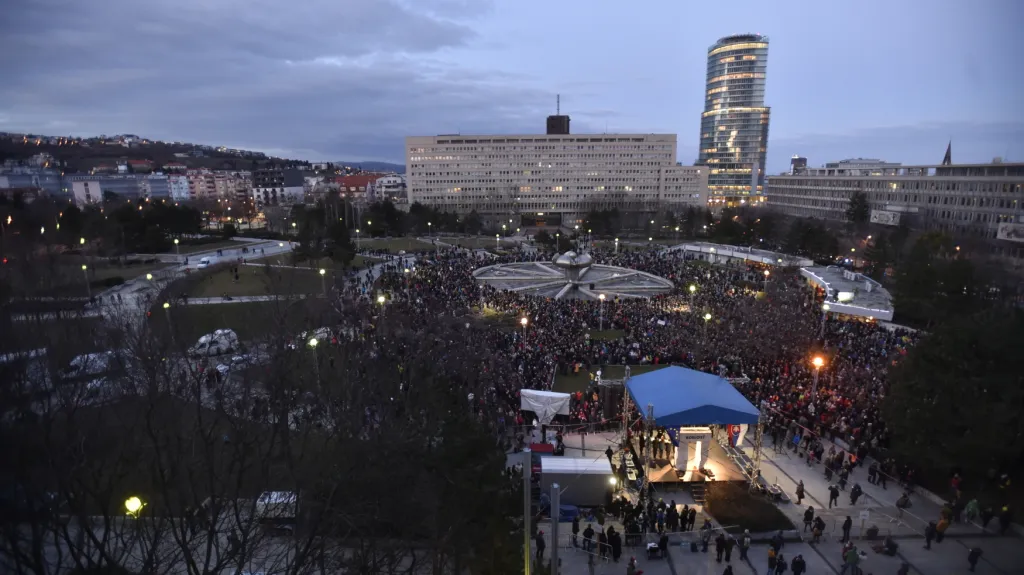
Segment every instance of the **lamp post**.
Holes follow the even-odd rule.
[[[356,242],[357,252],[360,248],[360,230],[358,227],[355,231],[357,236]]]
[[[603,293],[599,295],[600,304],[599,302],[599,310],[600,308],[599,315],[600,319],[599,320],[599,331],[603,331],[603,308],[606,297]]]
[[[828,311],[830,310],[830,306],[826,303],[822,305],[822,317],[820,331],[820,338],[823,342],[824,338],[824,334],[825,330]]]
[[[520,323],[522,325],[523,329],[523,334],[524,344],[526,339],[527,327],[529,322],[528,318],[525,317],[521,318]]]
[[[690,308],[691,312],[695,310],[694,305],[694,296],[697,288],[695,284],[691,284],[689,287],[690,299]]]
[[[124,505],[127,515],[134,518],[137,518],[145,504],[138,496],[132,496],[125,499]]]
[[[614,252],[617,256],[618,253],[619,247],[619,238],[615,238],[614,243]]]
[[[432,222],[428,222],[427,224],[428,226],[428,236],[431,236],[432,234]]]
[[[407,266],[405,269],[404,267],[404,272],[406,293],[407,297],[408,297],[410,285],[410,275],[409,277],[410,270]]]
[[[174,242],[176,253],[176,258],[179,263],[181,259],[180,254],[179,239],[175,237]]]
[[[319,274],[321,278],[322,288],[322,290],[325,296],[326,296],[327,293],[325,279],[326,270],[324,268],[320,268],[319,270]]]
[[[824,362],[823,358],[819,356],[813,357],[812,364],[815,368],[814,372],[811,396],[812,396],[812,400],[816,398],[817,394],[817,388],[819,376],[820,368],[823,366]]]
[[[82,268],[84,279],[87,290],[87,296],[90,301],[91,299],[91,288],[88,276],[88,266],[83,263]]]
[[[381,307],[381,318],[383,319],[384,312],[385,310],[386,298],[383,294],[379,294],[377,298],[377,302]]]
[[[320,382],[318,362],[318,357],[316,351],[317,346],[319,342],[317,338],[313,337],[307,342],[310,348],[313,356],[314,369],[317,382],[318,386]]]
[[[708,324],[712,318],[712,314],[710,313],[704,313],[706,314],[702,317],[705,321],[704,327],[703,329],[704,333],[704,337],[706,340],[707,326]]]
[[[680,230],[679,226],[675,226],[674,230],[675,232],[675,239],[676,243],[678,243],[679,235],[679,230]]]
[[[496,234],[495,236],[496,240],[496,249],[499,249],[500,247],[500,234]]]
[[[768,280],[770,275],[770,271],[766,269],[763,273],[765,278],[764,283],[764,291],[766,294],[767,290]]]

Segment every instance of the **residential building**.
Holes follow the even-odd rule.
[[[122,199],[136,200],[140,198],[141,194],[139,178],[134,175],[71,175],[66,178],[71,184],[71,190],[75,203],[79,205],[102,202],[105,192],[110,192]]]
[[[164,199],[169,198],[170,192],[168,176],[164,174],[152,174],[141,176],[137,179],[139,188],[139,198],[151,198]]]
[[[380,174],[368,173],[356,174],[336,177],[335,180],[339,186],[339,190],[344,197],[371,201],[370,193],[375,182],[382,177]]]
[[[276,205],[292,205],[304,202],[304,180],[302,172],[297,169],[288,168],[286,169],[275,168],[258,170],[252,172],[252,196],[257,206]]]
[[[689,205],[706,206],[708,168],[680,166],[676,163],[676,136],[668,134],[596,134],[588,135],[544,134],[540,135],[471,135],[406,137],[407,194],[409,203],[417,202],[461,214],[475,211],[491,224],[518,216],[521,226],[575,224],[591,210],[616,208],[631,212],[679,211]]]
[[[764,201],[764,174],[768,137],[770,110],[765,104],[765,85],[769,38],[754,33],[723,37],[708,49],[704,110],[702,114],[699,155],[696,164],[709,166],[708,191],[712,207],[732,206],[751,203],[758,204]]]
[[[187,174],[170,174],[168,177],[168,183],[169,195],[172,200],[176,202],[185,202],[191,200],[189,180]]]
[[[396,174],[380,177],[371,184],[368,194],[373,200],[386,200],[395,201],[406,198],[406,188],[407,188],[405,176]]]
[[[1006,259],[1016,265],[1024,264],[1024,163],[1003,163],[998,160],[988,164],[962,164],[911,166],[859,159],[828,164],[823,168],[809,168],[804,174],[775,176],[768,178],[768,207],[787,215],[844,221],[851,196],[858,191],[866,195],[871,208],[871,221],[876,224],[905,225],[915,229],[941,230],[957,237],[977,240],[989,255]]]
[[[193,169],[186,172],[189,182],[189,195],[191,200],[196,200],[217,199],[216,177],[214,173],[205,169]]]

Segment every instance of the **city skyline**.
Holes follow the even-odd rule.
[[[760,33],[772,39],[765,98],[772,111],[766,174],[785,172],[792,154],[806,156],[811,167],[848,157],[874,157],[907,164],[937,163],[951,139],[954,162],[986,162],[999,155],[1014,161],[1024,155],[1024,114],[1012,103],[1024,80],[1002,72],[996,54],[1012,53],[1012,23],[1024,15],[1022,7],[1006,0],[991,0],[963,6],[953,2],[859,3],[856,11],[795,1],[768,13],[757,3],[739,3],[723,24],[714,9],[655,3],[640,11],[616,5],[596,11],[581,2],[504,4],[450,0],[327,3],[302,8],[271,2],[246,5],[153,2],[143,6],[118,0],[96,6],[53,0],[12,7],[1,25],[5,84],[0,89],[0,130],[80,135],[138,133],[154,138],[216,144],[311,160],[402,161],[405,136],[450,133],[543,133],[543,117],[553,113],[558,92],[575,133],[678,133],[678,161],[690,165],[697,156],[708,46],[727,34]]]

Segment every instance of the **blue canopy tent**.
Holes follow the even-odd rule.
[[[686,427],[690,426],[758,424],[759,411],[723,377],[677,366],[672,366],[629,378],[625,384],[631,399],[645,417],[647,404],[653,405],[654,418],[657,425],[669,428]]]

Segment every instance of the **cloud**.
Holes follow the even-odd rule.
[[[279,2],[272,0],[170,0],[79,2],[68,0],[13,2],[0,25],[0,65],[6,80],[0,87],[0,117],[11,118],[5,129],[39,130],[56,124],[75,134],[132,132],[155,138],[230,145],[263,150],[292,151],[305,158],[404,161],[404,136],[461,131],[537,131],[544,118],[533,105],[553,101],[553,94],[528,87],[530,83],[495,72],[460,69],[443,56],[477,42],[472,18],[486,12],[489,1],[431,0],[423,3],[389,0]]]

